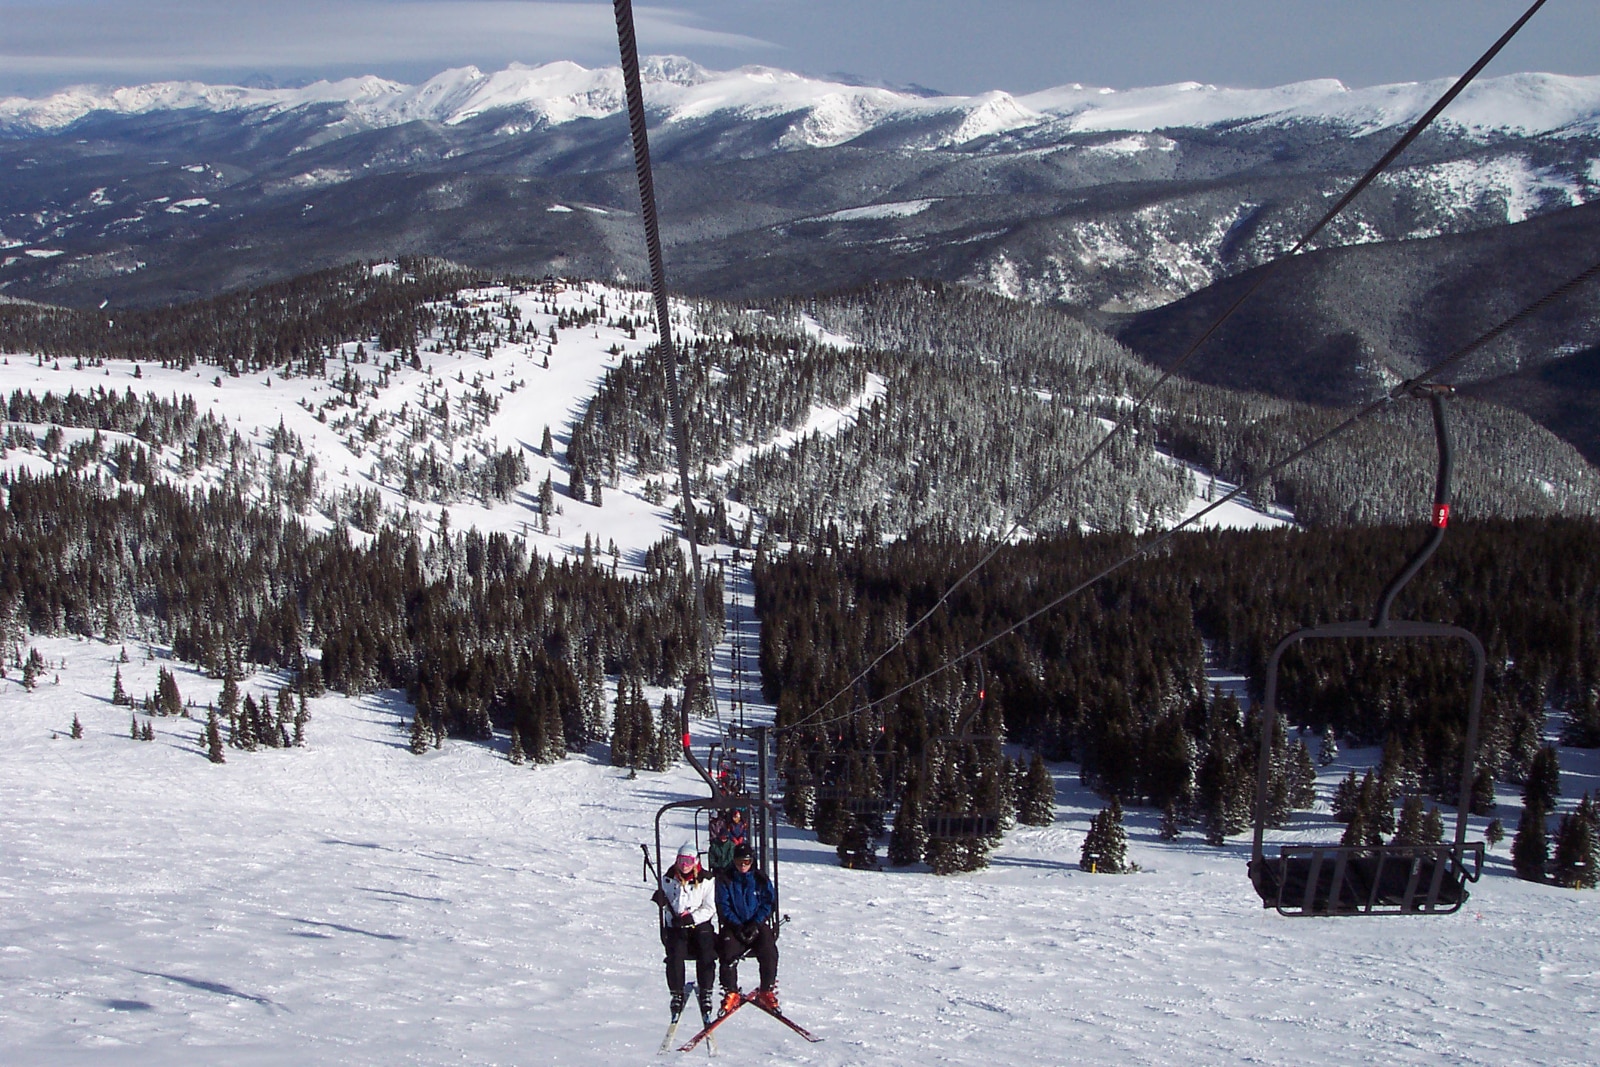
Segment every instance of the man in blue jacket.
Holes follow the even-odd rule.
[[[771,884],[762,872],[754,868],[754,852],[747,843],[735,848],[732,865],[717,878],[716,900],[721,929],[718,941],[721,985],[724,991],[723,1012],[738,1004],[737,962],[752,950],[759,964],[760,987],[752,999],[761,1006],[777,1011],[776,982],[778,952],[773,931],[767,923],[772,914],[775,902]]]

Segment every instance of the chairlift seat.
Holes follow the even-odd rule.
[[[937,840],[953,840],[996,836],[999,832],[999,812],[937,813],[925,816],[924,827],[930,838]]]
[[[1364,846],[1282,846],[1277,860],[1260,859],[1251,863],[1250,876],[1264,906],[1290,917],[1373,915],[1448,914],[1458,911],[1468,898],[1467,882],[1476,882],[1481,873],[1484,846],[1479,842],[1462,847],[1451,844]]]

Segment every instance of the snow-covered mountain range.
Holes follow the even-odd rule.
[[[1351,89],[1331,80],[1245,91],[1190,83],[1125,91],[1069,85],[1030,94],[928,95],[821,80],[761,66],[716,73],[679,58],[654,57],[643,64],[673,285],[713,296],[764,296],[912,276],[957,281],[1013,296],[1121,313],[1157,307],[1273,257],[1447,87],[1445,81]],[[0,101],[0,292],[74,304],[170,301],[358,259],[423,252],[482,267],[616,279],[643,277],[619,71],[556,63],[488,73],[461,67],[411,87],[371,76],[286,90],[170,83]],[[1600,194],[1600,79],[1517,73],[1473,84],[1424,138],[1319,241],[1322,247],[1481,230],[1584,203]]]
[[[963,143],[983,136],[1047,127],[1069,132],[1134,131],[1253,123],[1262,126],[1306,121],[1339,124],[1363,134],[1414,121],[1451,83],[1446,79],[1354,89],[1328,78],[1263,89],[1234,89],[1191,82],[1126,90],[1070,84],[1022,95],[994,91],[973,96],[926,95],[819,79],[761,65],[714,72],[680,57],[657,56],[641,63],[648,104],[668,124],[725,113],[749,119],[786,116],[790,121],[774,147],[825,147],[844,143],[887,123],[933,116],[959,117],[955,127],[930,147]],[[589,68],[563,61],[486,73],[472,66],[448,70],[416,86],[369,76],[281,89],[166,82],[119,88],[78,86],[36,99],[0,99],[0,130],[16,135],[60,130],[98,111],[131,116],[181,110],[278,113],[333,104],[357,124],[382,128],[417,121],[454,125],[493,112],[553,125],[614,115],[624,108],[619,68]],[[1600,78],[1524,73],[1483,80],[1469,87],[1445,121],[1477,135],[1594,133],[1600,120]]]

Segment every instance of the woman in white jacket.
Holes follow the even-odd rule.
[[[685,961],[691,955],[696,962],[697,996],[702,1017],[709,1021],[717,958],[712,920],[716,913],[715,888],[711,874],[702,868],[693,844],[685,843],[679,850],[675,863],[661,879],[661,889],[655,900],[664,910],[663,940],[666,950],[666,978],[671,997],[671,1013],[674,1020],[678,1018],[685,1003]]]

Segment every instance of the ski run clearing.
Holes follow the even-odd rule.
[[[420,758],[405,746],[411,710],[397,692],[311,700],[306,748],[227,753],[226,765],[209,764],[198,740],[205,718],[153,718],[154,743],[129,739],[129,709],[109,703],[116,669],[136,700],[155,689],[158,668],[174,669],[183,697],[203,710],[222,684],[145,646],[75,638],[32,637],[47,666],[33,692],[12,672],[0,685],[0,1055],[4,1067],[282,1065],[605,1065],[653,1063],[668,1019],[660,949],[640,857],[660,804],[705,793],[687,767],[630,780],[598,747],[553,766],[511,766],[504,736],[493,746],[454,740]],[[981,873],[937,878],[923,869],[847,871],[809,833],[783,828],[780,992],[786,1012],[825,1041],[811,1046],[759,1012],[743,1012],[718,1031],[718,1055],[740,1062],[816,1065],[1273,1064],[1597,1064],[1600,1053],[1600,896],[1517,881],[1502,843],[1462,912],[1446,917],[1291,920],[1262,909],[1245,876],[1246,839],[1210,848],[1192,831],[1171,845],[1156,840],[1157,812],[1128,809],[1132,876],[1089,875],[1076,867],[1085,831],[1102,801],[1079,785],[1075,765],[1058,764],[1056,823],[1012,830]],[[535,486],[558,468],[535,451],[544,424],[559,438],[607,366],[650,343],[602,325],[561,331],[559,343],[501,344],[492,355],[424,354],[425,370],[397,369],[362,418],[448,396],[454,412],[475,380],[505,401],[472,435],[501,449],[521,441]],[[4,391],[107,387],[194,396],[258,443],[282,420],[318,458],[323,492],[370,487],[375,440],[360,457],[310,411],[330,387],[323,379],[221,379],[151,367],[59,368],[13,357],[0,371]],[[499,508],[451,506],[452,526],[515,531],[542,554],[579,551],[585,536],[622,545],[624,563],[667,531],[668,514],[626,480],[597,507],[568,500],[549,534],[538,531],[526,496]],[[1349,768],[1371,765],[1375,750],[1347,750],[1319,778],[1324,802],[1271,841],[1336,840],[1325,797]],[[1600,786],[1600,753],[1563,749],[1562,809]],[[729,565],[729,608],[750,640],[749,571]],[[546,334],[545,297],[518,298],[524,320]],[[286,680],[259,673],[241,687],[258,698]],[[12,449],[7,465],[49,466],[41,454]],[[1518,800],[1505,792],[1497,814],[1514,828]],[[639,294],[611,292],[614,310],[641,308]],[[591,286],[562,294],[563,306],[599,296]],[[677,822],[662,841],[671,850],[689,833]],[[813,426],[837,425],[844,412],[816,414]],[[375,379],[376,362],[351,371]]]

